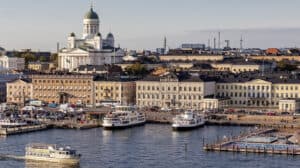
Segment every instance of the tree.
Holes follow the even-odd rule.
[[[37,61],[37,60],[34,54],[30,53],[31,52],[28,52],[21,54],[20,58],[21,57],[25,59],[25,63],[26,65],[30,62],[32,62]]]
[[[125,72],[126,70],[127,74],[132,75],[139,76],[147,74],[148,72],[144,65],[140,64],[141,63],[137,63],[135,64],[134,64],[125,68]]]
[[[44,56],[40,56],[39,59],[40,62],[46,62],[47,60],[48,59]]]
[[[277,69],[281,71],[292,71],[297,69],[297,65],[292,64],[284,60],[281,60],[281,61],[277,63]]]
[[[58,54],[57,53],[53,53],[52,55],[51,53],[50,60],[50,61],[54,63],[56,67],[58,64]]]

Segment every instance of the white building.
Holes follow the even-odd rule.
[[[23,58],[14,57],[3,55],[1,56],[0,57],[0,71],[13,70],[24,70],[25,66],[25,59]]]
[[[215,94],[215,82],[208,79],[202,79],[198,76],[185,77],[172,73],[168,73],[160,76],[148,76],[142,80],[136,81],[136,102],[138,107],[151,107],[155,106],[167,108],[171,108],[194,109],[198,110],[202,109],[207,106],[202,103],[209,102],[202,100],[206,97],[211,96]]]
[[[124,55],[124,51],[119,48],[115,48],[115,40],[113,34],[109,33],[105,39],[103,39],[101,34],[99,30],[100,30],[100,23],[99,18],[96,12],[94,12],[92,6],[90,10],[86,14],[83,21],[83,33],[82,38],[77,38],[75,33],[71,33],[68,38],[68,46],[60,51],[58,58],[58,65],[61,70],[67,70],[72,71],[81,65],[100,65],[118,63],[122,62],[122,58]]]

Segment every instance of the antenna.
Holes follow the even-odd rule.
[[[226,46],[226,48],[230,48],[230,40],[225,40]]]
[[[208,39],[207,49],[208,48],[210,48],[210,39]]]
[[[214,49],[216,49],[216,38],[212,39],[214,40]]]
[[[243,48],[243,36],[241,34],[240,45],[240,50],[244,49]]]
[[[164,51],[165,53],[163,54],[166,54],[167,46],[167,39],[165,35],[164,39],[164,43],[163,46],[164,44],[163,48],[164,46]]]
[[[59,53],[60,47],[60,45],[58,41],[57,43],[57,53]]]
[[[222,33],[218,32],[218,49],[221,49],[221,34]]]

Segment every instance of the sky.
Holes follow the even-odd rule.
[[[208,38],[212,42],[214,37],[217,37],[217,32],[221,31],[221,42],[223,47],[225,44],[224,40],[231,40],[231,47],[238,47],[241,36],[243,36],[244,42],[244,47],[257,47],[261,48],[276,47],[300,47],[300,0],[0,0],[0,45],[8,50],[30,48],[35,50],[48,51],[55,51],[57,42],[59,42],[61,47],[66,47],[67,35],[74,31],[78,37],[81,37],[82,31],[82,20],[84,15],[89,9],[92,3],[100,18],[100,31],[103,37],[110,31],[114,34],[116,42],[123,48],[132,49],[154,49],[163,46],[163,39],[166,35],[169,48],[174,48],[178,47],[183,43],[203,43],[208,44]]]

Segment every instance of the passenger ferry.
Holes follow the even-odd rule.
[[[53,162],[67,164],[78,164],[80,160],[80,156],[82,155],[76,153],[76,150],[74,150],[69,147],[57,147],[57,145],[47,144],[39,144],[35,143],[37,144],[29,144],[26,146],[26,150],[25,159],[28,160],[44,161],[49,162]]]
[[[0,119],[0,126],[3,127],[15,127],[24,126],[28,124],[26,123],[28,122],[17,119],[5,118],[4,118],[5,119]]]
[[[173,130],[186,130],[196,128],[205,124],[205,120],[204,117],[198,114],[197,114],[192,110],[188,110],[183,113],[185,114],[175,115],[177,116],[173,118],[173,121],[172,126]]]
[[[113,112],[111,112],[104,117],[103,122],[103,126],[105,129],[124,128],[137,125],[141,125],[145,123],[146,122],[146,118],[144,113],[138,112],[134,107],[130,106],[115,106]]]

